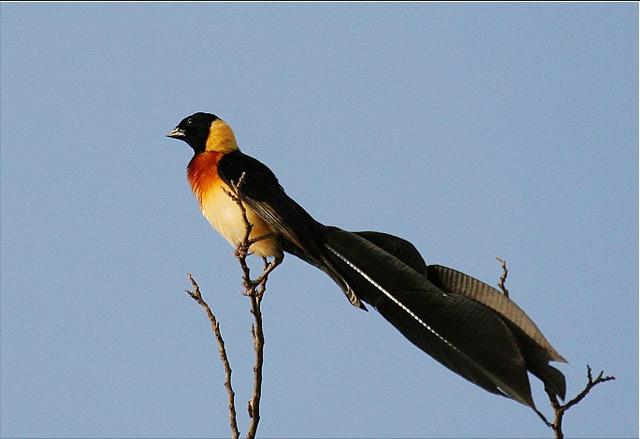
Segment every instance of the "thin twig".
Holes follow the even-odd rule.
[[[226,192],[237,204],[241,211],[245,226],[245,234],[243,240],[236,248],[235,255],[239,262],[243,273],[243,284],[245,288],[245,295],[249,296],[251,305],[251,312],[254,318],[254,323],[251,328],[252,337],[255,354],[255,360],[253,368],[254,376],[253,393],[247,407],[250,420],[247,432],[247,439],[255,438],[260,419],[260,407],[264,358],[264,341],[263,322],[261,308],[261,302],[264,296],[269,274],[283,261],[283,256],[278,254],[270,264],[264,257],[264,269],[261,275],[255,280],[251,280],[250,271],[246,259],[250,252],[251,246],[260,240],[270,238],[270,234],[251,239],[251,234],[253,227],[248,218],[247,212],[240,189],[245,181],[245,173],[243,173],[237,184],[232,184],[233,192]]]
[[[260,406],[262,382],[262,373],[264,358],[264,337],[262,319],[261,306],[262,295],[254,294],[249,296],[251,304],[251,312],[254,317],[255,324],[252,324],[251,330],[255,354],[255,360],[253,368],[254,376],[254,389],[252,397],[248,402],[248,413],[251,420],[247,433],[247,438],[254,438],[256,434],[260,417]],[[265,259],[265,272],[268,267]],[[265,281],[262,293],[266,287],[266,278]]]
[[[235,404],[235,394],[233,390],[231,378],[232,372],[228,358],[223,337],[220,328],[220,326],[214,314],[207,303],[203,299],[199,286],[190,273],[188,273],[188,277],[193,287],[193,291],[186,290],[190,297],[198,303],[205,310],[210,322],[217,341],[220,357],[224,367],[225,373],[225,380],[224,385],[227,391],[228,399],[229,423],[233,438],[237,439],[240,435],[237,424]]]
[[[587,365],[587,375],[588,381],[584,388],[576,397],[564,404],[560,404],[555,394],[549,391],[547,391],[548,396],[555,415],[555,419],[553,423],[546,422],[549,427],[554,431],[556,439],[564,439],[564,434],[562,428],[563,417],[568,410],[584,399],[595,386],[602,383],[615,380],[615,376],[604,376],[604,371],[601,371],[595,379],[593,379],[591,366]]]
[[[501,259],[500,257],[496,257],[496,261],[497,259],[501,264],[501,265],[503,272],[498,285],[501,290],[506,297],[509,297],[509,292],[505,284],[508,274],[507,264],[505,260]]]

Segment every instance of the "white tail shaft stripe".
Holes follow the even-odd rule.
[[[330,246],[325,243],[325,247],[379,290],[388,298],[402,309],[446,345],[480,370],[487,377],[493,381],[496,390],[503,394],[528,406],[530,404],[517,393],[513,391],[506,391],[510,386],[505,386],[503,381],[497,378],[496,376],[474,361],[466,354],[455,346],[430,326],[421,319],[412,311],[406,306],[359,268],[344,256]]]
[[[452,349],[462,354],[462,352],[421,319],[412,311],[365,273],[345,257],[327,244],[325,245],[328,249],[345,263],[363,277],[397,305],[423,326],[429,331]]]

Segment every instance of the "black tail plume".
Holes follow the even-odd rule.
[[[545,383],[546,387],[563,399],[566,387],[563,373],[547,364],[550,360],[565,361],[545,339],[535,325],[518,306],[493,288],[457,271],[439,266],[428,266],[420,254],[411,243],[395,236],[377,232],[348,232],[328,226],[324,231],[325,259],[337,275],[359,299],[373,306],[410,341],[451,370],[488,391],[508,397],[534,408],[527,371],[531,372]]]

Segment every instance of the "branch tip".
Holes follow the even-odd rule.
[[[506,297],[509,297],[509,292],[505,284],[508,275],[507,262],[501,258],[500,257],[496,257],[496,261],[500,262],[503,272],[499,280],[499,284],[498,285],[502,292]]]

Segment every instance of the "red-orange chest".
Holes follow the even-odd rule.
[[[187,177],[192,190],[199,203],[202,204],[203,200],[210,191],[217,189],[223,184],[217,172],[218,164],[223,155],[221,152],[209,151],[204,153],[196,154],[190,162],[187,168]]]

